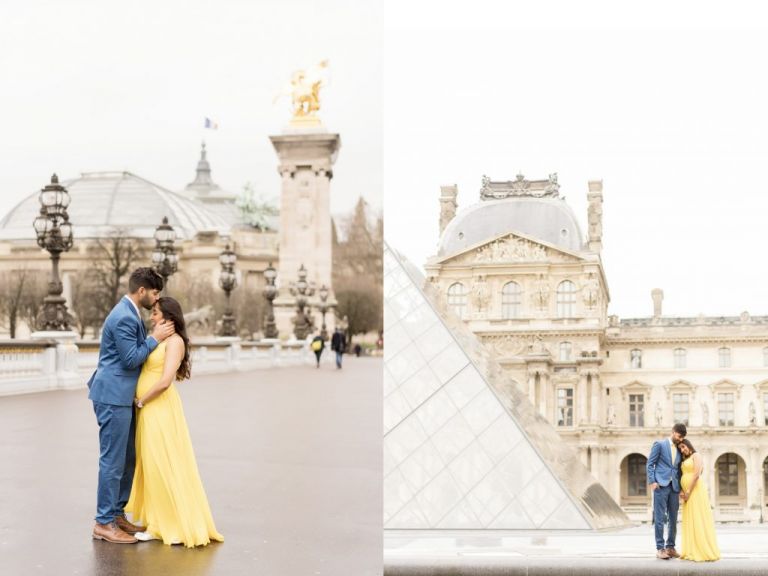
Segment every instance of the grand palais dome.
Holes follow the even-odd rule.
[[[555,175],[548,180],[528,181],[519,174],[516,181],[492,182],[484,177],[480,202],[472,205],[459,212],[446,227],[440,240],[438,252],[439,257],[455,254],[503,234],[517,232],[567,250],[577,252],[583,250],[584,238],[577,220],[572,210],[558,194],[559,187]]]
[[[80,177],[60,182],[68,189],[71,199],[68,209],[75,239],[108,237],[116,229],[124,229],[133,237],[150,239],[163,218],[167,217],[180,239],[190,239],[199,233],[216,233],[226,237],[230,232],[230,225],[225,219],[198,201],[166,189],[130,172],[129,171],[83,173]],[[40,209],[39,193],[35,192],[24,199],[0,221],[0,240],[35,240],[35,233],[32,224]]]

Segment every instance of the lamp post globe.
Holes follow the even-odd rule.
[[[44,299],[43,310],[36,323],[39,330],[48,331],[70,331],[70,316],[67,310],[65,298],[62,296],[63,288],[59,272],[59,262],[61,253],[70,250],[73,244],[73,232],[67,211],[70,201],[69,193],[59,182],[57,175],[53,173],[50,183],[41,189],[39,199],[41,206],[40,212],[33,222],[38,246],[49,252],[52,263],[52,271],[48,286],[48,294]]]
[[[169,277],[178,271],[178,256],[175,250],[174,244],[176,237],[176,233],[173,227],[169,223],[168,218],[164,217],[161,224],[155,230],[154,237],[156,242],[155,247],[152,253],[152,266],[163,278],[165,291]]]
[[[237,335],[237,330],[235,318],[231,306],[230,295],[235,288],[237,283],[237,279],[235,271],[236,255],[230,248],[228,243],[224,250],[219,256],[221,267],[219,282],[220,287],[224,290],[226,297],[226,306],[224,314],[222,318],[222,325],[219,335],[225,337],[233,337]]]
[[[274,307],[273,302],[279,293],[276,284],[277,272],[270,261],[268,265],[264,271],[265,285],[263,292],[264,296],[267,301],[267,308],[264,323],[264,337],[268,339],[277,339],[279,335],[276,325],[274,313]]]

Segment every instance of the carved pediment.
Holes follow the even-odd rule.
[[[468,248],[460,253],[449,256],[441,260],[440,264],[456,264],[460,265],[475,264],[487,264],[553,262],[577,262],[583,260],[580,256],[519,234],[509,234],[502,235],[489,241]]]
[[[650,395],[651,387],[650,385],[639,381],[634,381],[619,387],[622,396],[622,400],[626,400],[627,396],[631,394],[643,394]]]
[[[693,396],[695,396],[697,387],[693,383],[683,380],[678,380],[664,386],[666,393],[667,399],[671,399],[673,393],[689,393]]]
[[[736,399],[740,398],[743,385],[732,381],[728,379],[723,379],[709,385],[713,398],[717,399],[717,392],[723,393],[730,392],[735,393]]]

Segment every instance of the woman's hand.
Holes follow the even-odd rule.
[[[139,398],[135,398],[134,401],[135,406],[139,409],[143,408],[144,406],[143,402]]]

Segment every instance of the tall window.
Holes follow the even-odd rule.
[[[520,285],[515,282],[507,282],[502,288],[502,317],[506,319],[511,318],[516,318],[520,316],[521,310],[522,291]]]
[[[561,342],[559,345],[559,361],[570,361],[572,357],[572,342]]]
[[[719,367],[723,368],[727,368],[731,367],[731,350],[726,347],[722,347],[718,350],[719,362]]]
[[[558,407],[557,422],[558,426],[573,426],[573,388],[561,388],[557,390],[557,399]]]
[[[642,367],[642,351],[638,349],[632,349],[630,352],[630,366],[634,369],[638,369]]]
[[[689,393],[673,393],[673,415],[675,423],[682,423],[688,426],[689,422]]]
[[[574,316],[574,312],[576,300],[576,288],[574,283],[569,280],[565,280],[558,285],[556,297],[557,305],[557,316],[560,318],[570,318]]]
[[[679,369],[686,368],[686,357],[687,353],[685,349],[681,348],[676,348],[674,351],[674,368]]]
[[[733,453],[727,453],[718,458],[718,472],[719,496],[739,496],[739,489],[738,456]]]
[[[464,285],[458,282],[451,285],[448,289],[448,305],[451,310],[461,318],[463,318],[465,314],[467,305],[467,297]]]
[[[764,423],[767,427],[768,425],[768,393],[763,393],[763,405],[764,419]],[[768,485],[765,487],[768,488]]]
[[[729,392],[730,393],[718,393],[718,402],[719,424],[721,426],[734,426],[734,394]]]
[[[632,427],[644,427],[644,394],[629,394],[629,425]]]
[[[764,367],[768,367],[768,347],[764,347],[766,348],[763,348],[763,363]]]
[[[647,496],[647,471],[646,473],[647,458],[640,454],[632,454],[628,456],[628,496]]]

